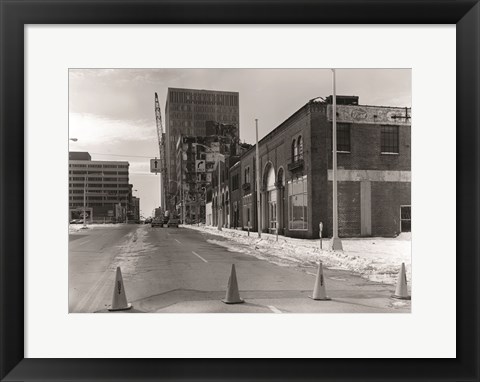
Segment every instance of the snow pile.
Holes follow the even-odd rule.
[[[96,228],[110,228],[119,227],[123,225],[122,223],[117,224],[113,224],[109,223],[107,224],[87,224],[87,228],[85,229]],[[84,228],[83,224],[69,224],[69,233],[79,232]]]
[[[411,234],[403,234],[395,238],[356,238],[342,239],[344,252],[334,252],[328,251],[329,240],[323,240],[323,251],[319,247],[319,240],[299,239],[281,236],[276,240],[276,235],[262,233],[261,239],[256,232],[251,232],[249,237],[246,231],[230,229],[225,229],[218,231],[216,227],[187,225],[182,227],[197,230],[224,237],[231,241],[217,240],[207,240],[211,242],[226,247],[229,251],[245,253],[281,265],[289,265],[310,266],[315,265],[321,260],[327,268],[352,271],[370,280],[390,284],[396,283],[399,270],[402,262],[406,264],[407,277],[410,283],[411,277]]]

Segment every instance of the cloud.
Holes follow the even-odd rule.
[[[90,144],[95,144],[106,143],[110,144],[123,141],[148,141],[157,139],[155,121],[153,120],[117,120],[99,116],[94,114],[82,113],[69,113],[69,136],[77,138],[81,141],[82,146],[87,146]]]

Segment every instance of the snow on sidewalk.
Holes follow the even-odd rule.
[[[279,236],[277,242],[275,235],[262,233],[259,239],[256,231],[249,234],[245,231],[224,228],[219,232],[216,227],[206,226],[185,225],[181,227],[197,230],[230,239],[229,241],[219,240],[207,240],[225,247],[231,252],[241,252],[282,265],[289,265],[293,263],[302,266],[311,266],[317,264],[320,260],[328,268],[352,271],[372,281],[380,282],[388,284],[396,284],[398,273],[402,262],[406,264],[407,278],[411,283],[411,233],[404,233],[396,238],[354,238],[342,239],[344,252],[332,252],[327,250],[329,243],[328,239],[323,241],[323,250],[319,250],[319,240],[301,239]]]
[[[111,228],[120,227],[126,223],[111,224],[113,223],[108,223],[106,224],[87,224],[87,229],[102,228]],[[69,233],[71,233],[80,232],[83,228],[83,224],[69,224]]]

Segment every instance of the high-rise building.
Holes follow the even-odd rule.
[[[132,186],[129,182],[129,163],[125,161],[92,161],[89,152],[69,152],[69,219],[82,219],[85,207],[87,222],[122,222],[134,219],[132,204]]]
[[[207,128],[216,124],[230,125],[234,127],[234,136],[239,139],[239,93],[235,92],[204,90],[173,88],[169,88],[167,95],[165,117],[166,115],[166,162],[169,187],[169,192],[167,205],[172,206],[171,196],[176,194],[177,187],[176,162],[176,146],[180,136],[198,136],[203,137],[207,136]]]

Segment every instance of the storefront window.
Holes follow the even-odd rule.
[[[268,204],[269,212],[268,210],[269,224],[269,228],[272,229],[276,229],[277,227],[277,212],[276,189],[275,189],[268,191]]]
[[[308,208],[307,187],[307,177],[305,176],[288,182],[289,218],[289,230],[308,230],[308,213],[307,206]]]
[[[252,219],[253,210],[252,209],[252,198],[251,194],[249,195],[244,197],[243,200],[243,224],[244,228],[248,228],[248,227],[252,228],[253,224]]]

